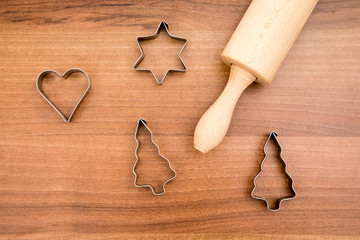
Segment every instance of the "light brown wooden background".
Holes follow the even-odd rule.
[[[0,5],[0,239],[7,239],[110,239],[177,238],[192,239],[275,238],[358,238],[360,232],[360,0],[321,0],[309,20],[271,85],[267,86],[253,85],[248,88],[239,101],[227,136],[217,149],[205,155],[193,149],[193,132],[199,118],[217,97],[225,86],[229,70],[219,59],[220,54],[248,6],[251,0],[217,1],[61,1],[1,0]],[[133,71],[132,66],[139,55],[135,37],[153,33],[162,19],[168,21],[171,33],[188,38],[190,42],[182,55],[188,67],[188,72],[170,74],[162,86],[158,86],[150,74]],[[262,147],[270,131],[278,132],[289,171],[294,179],[298,197],[283,204],[282,209],[276,213],[268,212],[263,202],[251,199],[252,179],[257,173],[263,157]],[[179,177],[168,184],[166,195],[158,197],[152,195],[149,189],[141,189],[133,187],[134,135],[137,120],[141,117],[146,119],[162,152],[171,162]],[[71,123],[65,123],[35,90],[36,76],[45,69],[53,69],[61,73],[72,67],[82,68],[90,75],[93,85],[90,93],[83,102]],[[147,44],[145,65],[153,67],[160,73],[169,66],[178,64],[177,53],[179,45],[161,39]],[[75,81],[49,81],[48,91],[67,112],[85,85]],[[272,156],[266,166],[268,171],[259,182],[259,191],[272,198],[278,193],[286,191],[285,179],[279,180],[278,164]],[[168,173],[154,160],[149,144],[144,144],[143,161],[138,170],[142,173],[163,178]],[[142,133],[142,143],[149,137]],[[270,146],[270,154],[276,150]]]

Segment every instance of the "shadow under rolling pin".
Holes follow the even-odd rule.
[[[277,72],[281,64],[319,0],[253,0],[221,55],[221,59],[231,68],[229,80],[223,92],[211,107],[206,111],[197,124],[194,135],[194,147],[198,150],[204,153],[208,152],[220,144],[226,133],[229,127],[234,109],[239,98],[242,93],[251,83],[255,81],[261,84],[270,84]]]

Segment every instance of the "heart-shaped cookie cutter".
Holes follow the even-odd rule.
[[[86,72],[81,69],[77,68],[72,68],[64,72],[61,76],[57,71],[51,70],[46,70],[40,73],[37,78],[36,85],[38,91],[41,95],[54,109],[63,119],[66,122],[70,122],[74,114],[78,108],[80,103],[81,103],[89,91],[91,87],[91,82],[90,78]],[[87,88],[73,109],[73,110],[69,116],[70,117],[66,117],[64,113],[62,113],[60,109],[53,103],[45,93],[42,86],[43,84],[44,79],[50,74],[54,73],[65,79],[66,79],[71,75],[76,72],[80,72],[84,74],[87,78],[88,82],[88,86]]]

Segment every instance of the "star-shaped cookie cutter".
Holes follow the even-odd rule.
[[[139,47],[141,54],[133,66],[133,69],[137,71],[150,71],[154,77],[157,83],[160,85],[163,83],[166,77],[170,71],[184,72],[188,69],[187,68],[181,56],[181,54],[186,46],[188,41],[186,38],[181,37],[170,34],[169,29],[168,31],[169,26],[167,22],[166,21],[162,21],[159,25],[155,33],[151,35],[137,37],[137,43]],[[183,67],[183,69],[168,69],[161,80],[160,82],[158,79],[152,70],[148,68],[137,68],[142,61],[144,59],[145,55],[142,48],[140,44],[140,41],[145,40],[149,40],[156,39],[158,36],[162,28],[164,28],[169,36],[173,39],[177,40],[184,41],[184,44],[180,51],[178,55],[180,60]]]
[[[265,202],[268,210],[271,211],[276,212],[274,211],[279,211],[281,207],[281,203],[284,201],[294,199],[297,195],[297,194],[294,188],[294,181],[292,177],[290,175],[287,170],[287,165],[285,161],[282,156],[282,148],[279,141],[278,142],[277,133],[275,132],[271,132],[265,144],[263,149],[264,153],[264,158],[261,163],[260,170],[260,171],[255,177],[253,180],[253,184],[254,186],[251,192],[251,197],[255,199],[261,200]],[[274,138],[279,150],[279,158],[280,158],[283,165],[283,169],[289,181],[289,187],[291,191],[291,195],[289,196],[277,199],[276,207],[275,208],[271,208],[267,200],[261,197],[256,196],[255,197],[254,192],[256,188],[256,179],[259,177],[263,170],[263,165],[267,157],[266,148],[268,143],[271,138]]]
[[[38,91],[41,95],[51,106],[62,118],[65,122],[70,122],[74,114],[78,108],[80,103],[82,102],[84,98],[88,93],[91,87],[91,82],[90,78],[86,72],[81,69],[77,68],[71,68],[62,74],[62,75],[56,71],[52,70],[46,70],[40,73],[37,78],[36,83],[36,87]],[[43,84],[44,79],[50,74],[56,74],[65,79],[69,78],[68,77],[74,73],[78,73],[76,72],[80,72],[82,73],[86,76],[88,83],[87,89],[85,90],[83,94],[78,101],[72,111],[68,118],[66,117],[64,113],[55,105],[45,93],[42,86]]]
[[[177,174],[175,170],[171,167],[170,161],[164,156],[160,153],[160,149],[158,145],[154,142],[153,138],[153,134],[149,128],[146,124],[146,121],[143,119],[139,119],[137,125],[135,133],[135,140],[137,144],[135,151],[136,160],[134,165],[133,168],[133,172],[135,176],[134,182],[134,186],[137,187],[149,187],[154,195],[163,195],[165,192],[165,184],[169,182],[175,178]],[[151,142],[155,145],[158,151],[158,155],[168,162],[169,167],[174,174],[173,176],[165,181],[162,186],[163,191],[157,194],[152,186],[147,184],[143,185],[138,185],[137,182],[138,176],[135,170],[139,160],[138,151],[140,144],[140,143],[137,138],[139,128],[142,125],[149,131],[150,135]]]

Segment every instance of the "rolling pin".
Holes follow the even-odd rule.
[[[234,109],[239,98],[242,93],[251,83],[255,81],[261,84],[270,84],[277,72],[281,64],[319,0],[253,0],[247,10],[221,55],[221,60],[230,67],[230,73],[228,82],[225,88],[221,94],[211,107],[206,111],[197,124],[194,134],[194,147],[201,152],[205,153],[211,150],[221,143],[229,127]]]

